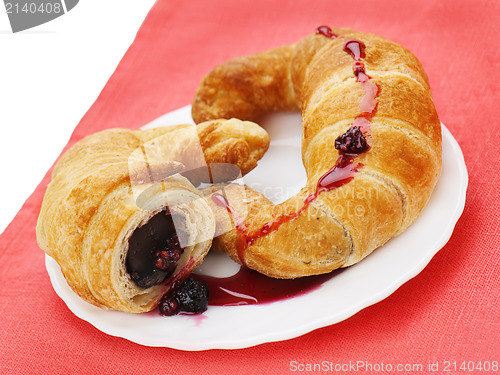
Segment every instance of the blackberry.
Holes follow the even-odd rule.
[[[168,298],[163,297],[159,304],[159,310],[161,315],[168,316],[176,315],[180,311],[180,307],[178,302],[176,298],[172,298],[166,299]]]
[[[346,154],[360,154],[368,150],[369,147],[365,137],[358,126],[354,126],[349,128],[345,133],[337,137],[335,141],[335,148],[339,151]]]
[[[159,270],[165,271],[171,274],[175,270],[176,264],[179,260],[183,251],[184,250],[179,247],[175,248],[171,248],[168,250],[162,250],[155,253],[154,267]]]
[[[187,278],[182,284],[178,292],[177,297],[182,311],[194,313],[200,313],[206,310],[208,305],[208,288],[206,284],[200,281],[195,280],[191,278]]]
[[[172,290],[168,293],[160,300],[159,307],[160,314],[168,316],[174,315],[182,311],[190,313],[200,313],[206,310],[208,305],[208,288],[205,283],[189,278],[188,278],[178,286],[174,285]]]

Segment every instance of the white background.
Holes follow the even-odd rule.
[[[82,0],[68,13],[48,23],[17,33],[12,33],[3,2],[0,2],[0,166],[0,234],[4,230],[36,187],[62,150],[77,124],[95,100],[132,42],[142,22],[153,5],[155,0]]]

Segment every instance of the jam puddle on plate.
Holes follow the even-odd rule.
[[[191,275],[194,279],[205,282],[209,290],[209,306],[233,306],[270,303],[300,296],[320,288],[322,284],[344,270],[342,269],[336,270],[331,273],[294,279],[279,279],[268,277],[250,269],[242,267],[236,272],[229,276],[218,277],[202,273],[199,269]],[[214,254],[211,260],[214,262],[224,263],[234,272],[239,266],[230,259],[225,254]]]

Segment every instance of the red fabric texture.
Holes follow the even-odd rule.
[[[300,372],[298,365],[327,362],[340,363],[365,361],[371,364],[423,364],[423,369],[412,373],[429,373],[429,364],[439,361],[440,373],[445,362],[500,361],[500,328],[499,225],[500,219],[498,160],[500,124],[497,119],[499,54],[497,37],[500,30],[500,2],[488,0],[392,0],[383,2],[364,0],[267,1],[263,0],[241,1],[222,0],[202,1],[159,0],[150,12],[131,46],[100,95],[76,128],[69,144],[93,132],[113,127],[137,128],[165,113],[190,103],[200,78],[217,64],[230,58],[297,41],[321,24],[352,28],[381,35],[404,45],[418,57],[427,71],[440,117],[463,148],[470,179],[465,209],[449,242],[420,274],[406,283],[386,299],[361,311],[345,321],[284,342],[269,343],[246,349],[186,352],[165,348],[150,348],[107,335],[73,315],[52,289],[44,264],[44,254],[36,244],[35,225],[45,189],[49,179],[47,175],[0,238],[0,358],[0,373],[96,374],[209,373],[272,374]],[[476,370],[466,373],[495,373]]]

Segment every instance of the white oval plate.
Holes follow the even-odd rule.
[[[468,177],[461,148],[443,124],[443,165],[442,174],[428,204],[417,220],[401,235],[392,239],[361,262],[344,270],[313,291],[298,297],[267,304],[239,306],[211,306],[201,315],[180,315],[172,317],[162,317],[156,312],[134,314],[100,309],[83,301],[69,288],[56,262],[51,257],[46,256],[46,267],[55,290],[75,315],[90,323],[102,332],[148,346],[168,347],[183,350],[234,349],[293,338],[319,328],[342,321],[364,308],[386,298],[405,282],[419,273],[450,238],[456,223],[464,208]],[[276,203],[296,193],[305,183],[305,173],[302,166],[300,150],[301,129],[300,114],[276,114],[267,119],[265,126],[272,139],[271,147],[256,169],[244,178],[245,183],[264,193]],[[224,255],[210,254],[200,270],[209,274],[211,269],[230,275],[236,272],[239,268]],[[150,127],[184,123],[192,123],[190,105],[162,116],[145,127]],[[287,171],[281,175],[275,171]]]

